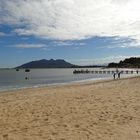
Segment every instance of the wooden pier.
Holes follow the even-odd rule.
[[[139,74],[140,71],[138,70],[120,70],[122,71],[116,70],[118,71],[114,70],[101,70],[97,71],[99,70],[92,71],[94,70],[91,71],[87,69],[85,70],[75,70],[74,69],[73,74],[112,74],[116,73],[127,74]]]

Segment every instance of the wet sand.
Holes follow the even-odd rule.
[[[134,78],[129,78],[118,80],[110,80],[94,83],[96,82],[92,82],[83,84],[76,84],[61,86],[44,87],[40,88],[25,89],[0,93],[0,140],[140,140],[140,77],[136,77]]]

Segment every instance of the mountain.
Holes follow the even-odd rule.
[[[48,60],[44,59],[41,60],[33,61],[22,65],[17,67],[18,68],[69,68],[76,67],[76,66],[72,64],[65,61],[66,60],[58,59],[56,60],[52,59]]]
[[[121,61],[118,63],[110,63],[109,62],[108,67],[114,67],[127,68],[140,68],[140,57],[133,57],[129,58],[124,59],[126,60]]]

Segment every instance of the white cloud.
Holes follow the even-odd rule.
[[[55,46],[73,46],[77,47],[78,46],[82,46],[86,45],[86,43],[80,42],[66,41],[54,41],[53,44]]]
[[[13,47],[26,49],[35,48],[45,48],[47,46],[44,44],[18,44]]]
[[[125,48],[140,48],[140,42],[138,41],[134,41],[129,43],[125,43],[121,45],[120,46],[120,47]]]
[[[108,45],[103,47],[103,48],[107,47],[105,48],[140,48],[140,41],[139,40],[129,39],[125,39],[115,38],[113,42],[112,43]]]
[[[55,41],[53,42],[54,46],[71,46],[75,44],[72,42],[70,42],[66,41],[68,42],[62,41]]]
[[[127,56],[123,55],[124,56],[120,55],[116,55],[118,56],[110,56],[99,58],[88,59],[84,59],[70,60],[68,61],[74,64],[81,65],[107,65],[108,63],[115,62],[117,63],[121,60],[123,60],[127,58],[134,57],[140,57],[140,55],[125,55]]]
[[[3,23],[14,25],[18,25],[18,28],[14,31],[20,35],[33,35],[39,37],[52,39],[65,40],[76,40],[83,39],[94,36],[112,36],[127,37],[135,39],[140,41],[140,1],[138,0],[11,0],[0,0],[0,24],[5,24]],[[21,26],[25,26],[22,29]]]

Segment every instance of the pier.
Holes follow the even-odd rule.
[[[97,70],[93,71],[95,70],[91,70],[85,69],[87,70],[75,70],[74,69],[73,74],[112,74],[116,73],[127,74],[138,74],[140,71],[138,70],[119,70],[121,71],[117,70],[98,70],[100,71]]]

